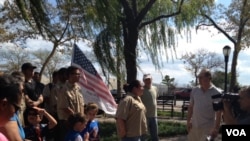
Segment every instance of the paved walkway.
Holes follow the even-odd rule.
[[[160,139],[160,141],[187,141],[187,136],[183,135],[174,137],[164,138]]]
[[[183,123],[186,123],[186,120],[184,119],[179,118],[181,117],[172,117],[174,118],[168,117],[158,117],[158,120],[161,121],[171,121]],[[115,122],[115,118],[113,116],[109,116],[109,115],[105,117],[101,116],[97,116],[98,121],[103,122]]]
[[[185,135],[181,135],[179,136],[171,137],[167,138],[163,138],[159,140],[161,141],[187,141],[187,136]],[[222,141],[222,139],[221,134],[219,134],[215,141]],[[203,140],[205,141],[205,139]]]

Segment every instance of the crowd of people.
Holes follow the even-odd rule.
[[[41,77],[39,72],[33,72],[37,67],[29,63],[24,63],[21,67],[21,71],[16,71],[9,74],[1,74],[0,79],[0,102],[1,106],[0,121],[0,140],[3,141],[46,141],[99,141],[99,128],[98,122],[94,119],[98,111],[98,107],[96,103],[89,103],[85,104],[81,90],[78,84],[81,75],[79,68],[72,66],[65,68],[61,68],[57,71],[53,72],[53,79],[51,83],[45,84],[41,83]]]
[[[93,102],[89,103],[85,103],[81,89],[78,84],[81,74],[80,69],[74,66],[70,66],[67,68],[61,68],[52,74],[53,79],[51,83],[45,84],[41,83],[39,73],[33,71],[37,68],[30,63],[24,63],[21,68],[21,71],[16,71],[9,74],[0,74],[0,141],[22,141],[26,140],[37,141],[99,141],[101,138],[99,132],[99,125],[96,116],[98,112],[98,108],[97,104]],[[215,140],[217,136],[223,120],[226,124],[250,124],[250,87],[242,89],[239,94],[239,104],[243,112],[236,117],[232,111],[230,105],[227,100],[223,100],[224,106],[223,110],[215,111],[213,108],[213,96],[221,92],[217,87],[212,84],[212,73],[207,69],[202,69],[198,76],[199,80],[199,86],[193,88],[190,97],[190,104],[188,108],[187,121],[188,141],[203,141],[209,136]],[[144,74],[142,80],[136,80],[124,85],[124,91],[128,94],[118,103],[117,111],[115,115],[118,137],[123,141],[146,141],[149,135],[152,141],[159,141],[158,132],[157,109],[157,102],[158,92],[157,87],[152,85],[152,76],[149,74]]]
[[[215,86],[212,82],[212,73],[207,69],[202,69],[198,76],[199,81],[199,85],[192,88],[192,91],[190,97],[190,103],[188,108],[187,119],[187,133],[188,131],[187,140],[190,141],[205,141],[203,140],[211,141],[218,140],[217,137],[221,129],[221,125],[250,125],[250,87],[242,88],[239,92],[239,99],[238,101],[241,112],[237,114],[234,113],[233,107],[237,105],[232,105],[228,99],[220,99],[223,104],[223,108],[219,110],[215,110],[213,106],[214,101],[213,96],[220,94],[222,98],[223,91]],[[152,76],[149,74],[145,74],[143,77],[143,83],[138,80],[132,81],[131,83],[124,86],[125,91],[127,92],[127,96],[119,103],[116,115],[118,136],[124,141],[145,141],[148,133],[152,141],[159,141],[158,133],[157,110],[157,88],[152,85]]]

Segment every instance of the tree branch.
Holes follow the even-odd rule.
[[[132,9],[135,16],[137,16],[137,9],[136,0],[133,0],[132,3]]]
[[[65,27],[62,33],[60,39],[59,37],[58,41],[63,40],[61,39],[65,36],[64,35],[66,32],[68,28],[70,22],[69,17],[69,15],[67,21],[67,22]]]
[[[213,24],[210,24],[200,23],[196,26],[195,30],[196,28],[196,32],[200,27],[205,26],[213,26]]]
[[[178,11],[168,15],[161,15],[149,21],[143,23],[139,26],[139,30],[140,29],[149,24],[154,23],[154,22],[164,18],[167,18],[175,16],[181,13],[182,9],[182,6],[184,2],[184,0],[181,0],[181,2],[179,6]]]
[[[238,43],[240,43],[242,38],[242,35],[244,31],[244,28],[248,20],[248,19],[247,17],[244,21],[244,16],[247,11],[248,13],[247,4],[247,0],[245,0],[243,4],[243,5],[240,17],[240,24],[238,32],[238,38],[237,36]]]
[[[42,24],[43,28],[48,32],[46,33],[51,35],[49,36],[52,36],[55,40],[55,41],[59,41],[58,40],[57,38],[54,34],[47,26],[43,25]],[[53,41],[53,42],[54,42],[54,41]]]
[[[140,23],[147,13],[151,8],[156,1],[157,0],[150,0],[146,5],[140,12],[136,18],[136,25],[139,25]]]
[[[124,8],[124,12],[126,16],[127,17],[131,17],[129,18],[134,17],[135,17],[132,10],[129,6],[129,3],[125,0],[120,0],[122,5]]]
[[[74,36],[70,37],[65,39],[66,40],[60,41],[59,45],[64,43],[68,41],[70,41],[76,37]]]
[[[213,19],[209,16],[205,14],[200,14],[209,20],[213,25],[215,28],[221,32],[223,33],[221,34],[223,34],[232,42],[233,42],[234,45],[236,45],[236,41],[228,34],[227,35],[227,31],[226,33],[220,26],[219,28],[219,24],[218,26]]]

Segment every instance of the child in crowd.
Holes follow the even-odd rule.
[[[26,139],[28,139],[34,141],[43,141],[43,140],[47,141],[51,139],[53,139],[53,130],[56,125],[57,125],[57,121],[45,110],[41,108],[35,107],[31,107],[33,108],[27,108],[24,113],[24,118],[25,122],[27,122],[26,126],[24,129],[26,137]],[[48,124],[40,124],[44,116],[48,121]]]
[[[89,136],[88,134],[84,134],[86,135],[82,137],[80,133],[86,126],[86,121],[87,121],[84,116],[79,113],[75,113],[77,114],[70,115],[68,119],[68,123],[70,127],[70,131],[67,134],[65,138],[65,141],[89,141],[88,138],[89,140]]]
[[[81,133],[82,137],[83,136],[87,133],[89,134],[89,141],[99,141],[99,127],[98,122],[95,118],[98,112],[98,108],[97,104],[91,102],[87,104],[84,111],[85,111],[86,116],[88,120],[86,127]]]

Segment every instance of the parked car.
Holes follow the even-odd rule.
[[[186,99],[190,98],[190,93],[191,95],[192,88],[184,88],[174,91],[174,96],[175,94],[176,99]]]

